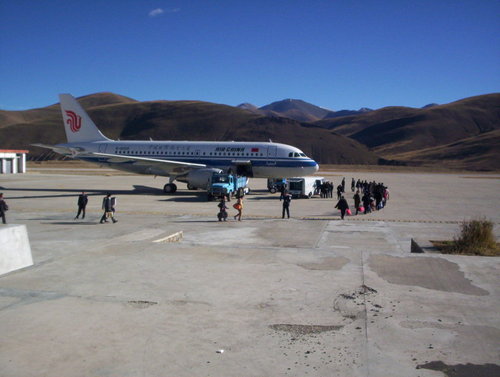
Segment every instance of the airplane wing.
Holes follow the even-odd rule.
[[[43,148],[51,149],[55,152],[56,152],[62,155],[74,155],[80,152],[81,148],[72,148],[55,145],[51,145],[38,143],[35,143],[30,145]]]
[[[93,152],[95,153],[88,153],[88,155],[96,156],[105,158],[107,163],[122,164],[132,165],[136,167],[143,167],[149,170],[151,174],[162,175],[181,175],[191,170],[208,167],[204,164],[200,164],[168,160],[134,156],[121,155]]]

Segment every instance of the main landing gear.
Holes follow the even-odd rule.
[[[169,183],[165,185],[163,189],[164,193],[169,194],[175,193],[177,191],[177,187],[176,184],[172,183]]]

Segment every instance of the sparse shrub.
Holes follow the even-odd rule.
[[[500,255],[500,251],[496,242],[493,232],[493,222],[481,217],[480,219],[473,219],[469,221],[464,220],[461,225],[461,230],[458,236],[454,238],[453,246],[449,252],[459,254],[486,255]]]

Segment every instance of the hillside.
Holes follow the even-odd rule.
[[[161,101],[139,102],[109,93],[100,93],[79,98],[83,106],[104,134],[112,139],[165,140],[211,140],[266,141],[270,139],[296,146],[321,163],[364,164],[376,164],[379,158],[360,143],[320,127],[285,118],[267,117],[250,113],[244,110],[229,106],[197,101]],[[36,158],[48,151],[29,145],[35,143],[57,144],[66,141],[59,107],[53,105],[46,108],[15,112],[2,111],[0,122],[0,138],[3,148],[30,149],[30,158]]]
[[[271,140],[297,146],[320,163],[327,164],[374,164],[378,162],[405,163],[412,165],[441,166],[477,170],[499,170],[500,152],[500,143],[497,131],[500,127],[500,93],[472,97],[443,105],[432,104],[419,109],[404,107],[388,107],[377,110],[361,109],[353,115],[337,117],[342,111],[332,112],[299,100],[283,100],[264,107],[266,111],[247,103],[236,107],[197,101],[160,101],[140,102],[130,98],[111,93],[99,93],[78,98],[80,102],[105,135],[113,139],[166,140],[219,140],[264,141]],[[35,159],[42,155],[56,157],[50,152],[29,145],[35,143],[55,144],[66,141],[58,103],[44,108],[21,111],[0,111],[0,148],[30,149],[30,157]],[[321,116],[333,118],[312,122],[301,122],[291,118],[297,117],[316,118]]]
[[[401,153],[394,156],[397,160],[429,166],[435,165],[437,161],[440,167],[475,170],[480,171],[489,171],[493,170],[500,171],[500,160],[499,156],[500,136],[500,129],[496,129],[473,137],[463,139],[457,142],[441,146],[423,149],[416,151]]]
[[[315,124],[354,139],[364,144],[385,158],[395,158],[403,153],[420,150],[425,148],[442,146],[479,135],[500,128],[500,93],[496,93],[468,98],[445,105],[436,105],[420,109],[401,107],[389,107],[373,111],[365,114],[320,121]]]

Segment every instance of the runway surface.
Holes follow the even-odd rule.
[[[0,176],[0,189],[9,204],[8,223],[27,225],[35,265],[0,277],[0,376],[444,376],[442,371],[453,367],[466,375],[499,375],[500,343],[500,263],[498,258],[409,253],[411,238],[427,246],[430,240],[452,239],[464,219],[483,216],[495,222],[495,235],[500,231],[499,207],[500,175],[458,174],[347,172],[324,174],[337,185],[344,176],[349,187],[351,177],[383,182],[390,187],[391,197],[387,207],[369,215],[351,216],[342,221],[334,206],[337,200],[319,198],[292,200],[291,219],[281,219],[281,205],[278,194],[267,193],[263,179],[251,179],[252,193],[245,198],[242,222],[232,220],[233,208],[227,222],[216,222],[217,203],[206,201],[203,191],[189,191],[180,183],[178,193],[168,197],[161,192],[165,179],[146,176],[93,174],[90,170],[56,172],[37,170],[24,175]],[[117,223],[99,224],[102,196],[108,191],[118,198]],[[77,195],[84,189],[89,195],[86,220],[75,220]],[[180,231],[184,237],[176,242],[154,242]],[[352,207],[352,192],[345,193]]]

